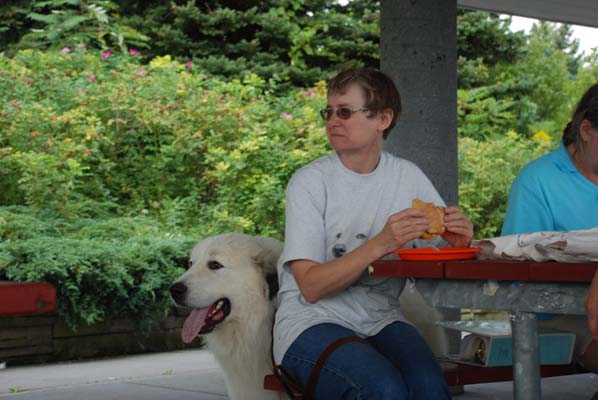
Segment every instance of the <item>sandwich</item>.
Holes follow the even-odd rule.
[[[444,221],[445,207],[439,207],[434,204],[435,203],[425,202],[416,198],[412,202],[412,206],[413,208],[422,210],[424,212],[424,216],[430,221],[430,225],[428,229],[421,237],[421,238],[426,240],[434,238],[440,235],[445,232]]]

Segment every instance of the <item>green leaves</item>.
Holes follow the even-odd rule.
[[[130,27],[124,26],[113,16],[109,14],[109,10],[117,10],[118,6],[114,2],[103,0],[73,0],[69,1],[54,0],[32,2],[33,11],[28,13],[27,17],[35,23],[33,28],[20,39],[19,48],[57,48],[83,46],[96,47],[103,49],[114,47],[126,52],[129,44],[138,47],[147,47],[147,42],[149,38]]]
[[[109,317],[122,317],[129,318],[147,331],[167,312],[171,305],[167,290],[169,286],[182,272],[194,241],[181,236],[167,236],[164,228],[157,225],[156,221],[141,217],[100,220],[82,220],[73,225],[59,219],[36,217],[33,208],[0,209],[0,279],[9,279],[19,281],[47,281],[53,283],[58,291],[58,313],[72,326],[95,323]]]
[[[114,54],[102,61],[100,54],[74,50],[67,53],[22,51],[13,59],[0,59],[0,115],[4,127],[0,136],[0,205],[27,205],[36,210],[47,210],[72,223],[80,218],[110,215],[147,215],[165,223],[172,232],[188,232],[196,238],[230,229],[281,237],[284,221],[284,187],[295,169],[328,150],[322,122],[317,112],[325,103],[323,83],[310,90],[296,90],[287,96],[273,96],[272,85],[256,74],[248,73],[241,78],[224,81],[209,77],[195,66],[184,65],[167,56],[154,58],[148,65],[140,65],[137,56]]]
[[[122,23],[133,27],[151,37],[151,55],[171,54],[182,59],[191,58],[197,66],[211,74],[231,79],[238,78],[248,72],[256,73],[267,82],[274,81],[277,93],[284,93],[294,87],[310,87],[317,81],[328,78],[344,63],[353,62],[363,65],[379,66],[379,2],[370,0],[354,0],[344,7],[330,0],[308,1],[270,1],[233,3],[218,1],[172,3],[170,7],[159,5],[139,8],[137,15],[124,14]]]
[[[476,238],[499,237],[506,209],[508,193],[512,182],[521,169],[529,162],[552,150],[557,145],[556,141],[550,142],[548,136],[534,140],[528,140],[513,132],[500,136],[495,136],[488,140],[483,140],[467,137],[459,139],[459,203],[463,212],[471,218],[474,225]]]
[[[478,88],[458,91],[458,114],[459,120],[458,127],[459,137],[472,137],[478,139],[486,139],[498,136],[513,128],[515,119],[512,111],[515,107],[516,103],[509,99],[505,99],[497,98],[494,94],[494,88],[487,86]]]

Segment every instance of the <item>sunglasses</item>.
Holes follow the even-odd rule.
[[[348,107],[340,107],[336,108],[330,107],[326,107],[328,108],[321,109],[319,112],[323,120],[327,121],[332,117],[333,113],[340,119],[344,120],[348,120],[352,115],[354,113],[362,111],[369,111],[369,109],[367,108],[352,109]]]

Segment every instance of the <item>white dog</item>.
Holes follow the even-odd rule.
[[[190,342],[199,334],[204,335],[207,345],[223,369],[228,393],[232,400],[245,400],[278,399],[278,393],[262,389],[264,376],[272,373],[271,338],[277,288],[276,264],[282,250],[282,244],[274,239],[259,237],[236,233],[227,233],[206,238],[198,243],[191,252],[190,267],[170,288],[172,298],[178,305],[194,308],[185,323],[182,332],[183,341]]]
[[[190,342],[198,335],[205,335],[207,345],[223,369],[228,393],[232,400],[256,400],[279,399],[279,393],[263,390],[263,377],[272,373],[271,334],[275,309],[275,296],[277,289],[276,263],[282,251],[282,244],[274,239],[235,233],[227,233],[206,238],[198,243],[191,252],[190,269],[174,282],[170,289],[171,295],[176,304],[193,309],[182,330],[182,337],[185,342]],[[441,328],[435,326],[434,322],[440,319],[440,314],[427,305],[419,293],[412,287],[407,286],[401,297],[402,307],[407,318],[418,316],[414,323],[437,354],[446,351],[446,338]]]

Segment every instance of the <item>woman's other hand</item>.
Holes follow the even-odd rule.
[[[401,248],[407,243],[413,240],[420,238],[429,227],[429,220],[424,217],[424,213],[420,210],[412,208],[408,208],[392,215],[388,218],[384,227],[375,239],[383,246],[387,254],[393,251]]]
[[[469,218],[460,211],[459,207],[454,206],[450,206],[445,209],[444,223],[446,230],[441,236],[453,247],[469,247],[473,238],[474,233],[473,224]]]

